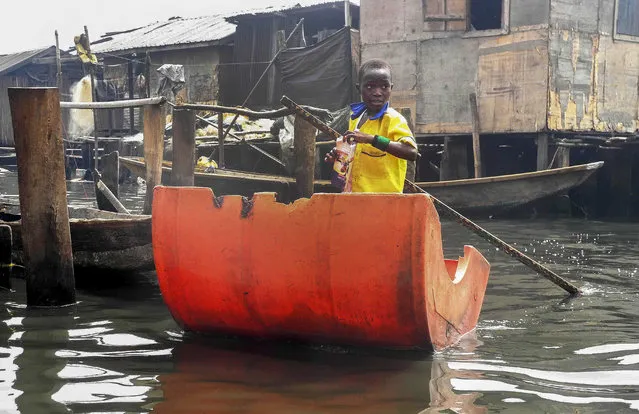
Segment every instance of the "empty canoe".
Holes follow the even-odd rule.
[[[175,319],[185,330],[204,333],[237,335],[271,339],[297,339],[316,342],[404,349],[442,349],[458,341],[460,337],[475,328],[483,302],[490,266],[483,256],[471,246],[464,246],[464,256],[456,260],[444,260],[439,219],[430,197],[420,194],[320,194],[288,204],[277,203],[273,193],[258,193],[251,199],[239,196],[215,197],[210,188],[160,187],[154,191],[152,230],[155,265],[163,298]]]

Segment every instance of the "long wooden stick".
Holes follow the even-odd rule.
[[[427,194],[433,201],[436,206],[446,215],[454,219],[461,224],[503,251],[564,289],[572,295],[576,295],[580,294],[579,289],[549,269],[503,241],[467,218],[462,215],[452,208],[424,190],[411,181],[405,180],[409,185],[420,192]],[[327,134],[336,138],[342,135],[333,129],[292,101],[288,97],[284,96],[281,101],[283,105],[292,109],[319,130]]]

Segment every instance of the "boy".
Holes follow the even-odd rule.
[[[352,104],[349,129],[344,135],[345,139],[357,142],[350,176],[352,192],[368,192],[401,193],[404,187],[407,165],[407,160],[414,161],[418,155],[417,146],[405,119],[400,113],[389,107],[389,101],[392,87],[391,68],[387,62],[379,59],[372,59],[362,64],[359,73],[359,81],[356,85],[361,94],[363,102]],[[335,148],[324,157],[326,162],[333,163],[335,159]]]

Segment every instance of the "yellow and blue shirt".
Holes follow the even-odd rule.
[[[407,164],[406,160],[399,158],[378,149],[369,144],[359,144],[356,147],[351,173],[352,192],[366,192],[399,193],[403,191],[406,174]],[[418,149],[406,120],[401,114],[386,104],[380,112],[368,118],[359,129],[362,133],[383,136],[395,142],[403,143]],[[362,104],[353,104],[352,113],[349,125],[349,130],[354,131],[357,127],[360,117],[365,109]]]

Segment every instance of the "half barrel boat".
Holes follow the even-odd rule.
[[[324,343],[404,349],[442,350],[476,327],[485,293],[490,266],[483,256],[472,246],[464,246],[464,256],[456,260],[445,260],[443,255],[440,220],[431,199],[425,194],[319,194],[287,204],[276,202],[274,193],[257,193],[250,199],[239,196],[215,196],[210,188],[176,187],[158,187],[154,191],[152,226],[154,257],[159,284],[165,302],[177,322],[187,331],[203,333],[256,337],[264,339],[294,339]]]

